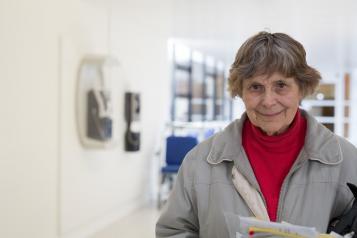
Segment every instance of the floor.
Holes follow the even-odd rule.
[[[155,238],[155,224],[159,216],[159,212],[157,208],[151,207],[147,207],[136,211],[105,229],[104,231],[101,231],[90,237],[91,238]]]

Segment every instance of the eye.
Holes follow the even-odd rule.
[[[287,87],[287,84],[283,81],[278,81],[276,84],[277,88],[279,89],[283,89]]]
[[[254,83],[249,86],[249,90],[253,92],[259,92],[263,90],[264,88],[262,87],[264,86],[256,83]]]

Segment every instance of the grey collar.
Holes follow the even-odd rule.
[[[305,111],[301,109],[302,114],[307,120],[307,133],[306,135],[304,149],[308,156],[309,160],[317,161],[327,165],[335,165],[342,162],[342,156],[341,147],[337,138],[334,134],[322,125],[317,122],[315,118]],[[234,161],[239,164],[243,161],[239,158],[246,155],[242,146],[241,135],[243,124],[247,116],[246,113],[242,113],[241,119],[237,119],[227,126],[224,130],[213,137],[213,141],[211,149],[207,158],[207,162],[211,164],[218,164],[224,161]]]

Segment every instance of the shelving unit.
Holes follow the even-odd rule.
[[[350,135],[350,111],[351,107],[350,98],[350,78],[349,74],[345,74],[342,76],[338,75],[322,81],[316,93],[302,101],[301,107],[310,112],[317,120],[323,124],[329,129],[339,135],[344,137],[348,139]]]
[[[190,54],[185,57],[187,59],[180,59],[180,61],[176,59],[175,48],[173,50],[173,63],[172,76],[175,80],[173,82],[172,86],[173,98],[176,100],[172,100],[171,113],[171,121],[176,119],[180,121],[192,121],[192,61],[192,55]]]
[[[204,117],[206,108],[204,94],[205,85],[204,84],[204,67],[199,63],[192,60],[192,91],[192,99],[191,103],[192,107],[192,112],[191,121],[200,121],[204,120]]]
[[[171,121],[191,122],[200,121],[219,121],[230,120],[232,117],[231,107],[232,101],[225,92],[226,84],[226,79],[224,71],[224,64],[219,64],[213,60],[209,60],[202,56],[199,61],[194,57],[194,53],[190,50],[184,53],[185,57],[180,54],[180,57],[177,56],[176,47],[173,47],[172,60],[173,92],[171,116]],[[224,110],[227,106],[228,110]]]

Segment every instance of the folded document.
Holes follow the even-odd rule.
[[[229,232],[231,238],[246,238],[253,237],[251,238],[266,237],[279,237],[302,238],[346,238],[349,236],[341,236],[335,233],[327,234],[322,234],[317,231],[315,227],[310,227],[295,225],[284,222],[280,223],[260,220],[256,218],[250,217],[243,217],[235,214],[227,213],[225,217]]]

